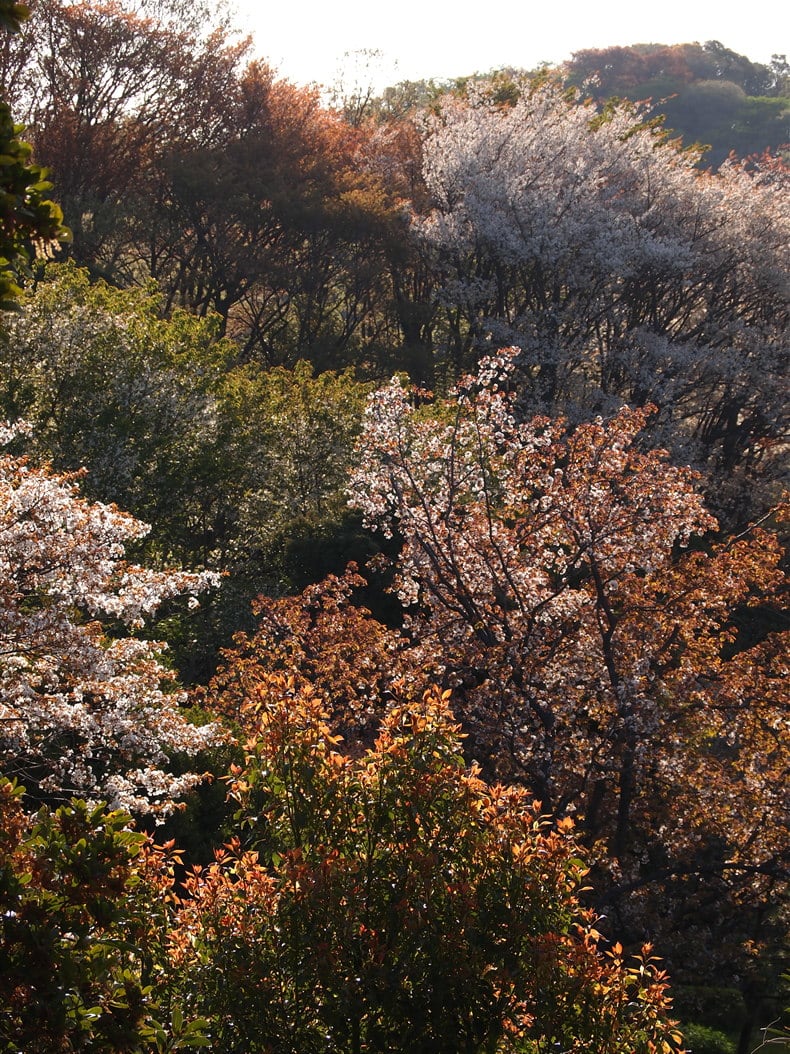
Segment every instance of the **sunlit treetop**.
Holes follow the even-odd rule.
[[[79,497],[76,478],[38,469],[19,458],[0,454],[0,705],[0,770],[24,783],[32,796],[59,799],[74,794],[140,813],[165,812],[201,777],[195,773],[174,777],[167,769],[174,753],[193,754],[218,740],[216,726],[194,727],[181,715],[173,673],[161,663],[162,646],[129,634],[143,626],[162,603],[184,593],[192,594],[189,606],[199,604],[194,595],[217,583],[214,575],[150,571],[124,560],[124,546],[146,534],[148,527],[110,505],[92,504]],[[0,442],[10,430],[0,429]]]

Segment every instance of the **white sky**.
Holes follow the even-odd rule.
[[[336,81],[346,53],[371,48],[383,53],[372,76],[365,78],[379,89],[401,80],[427,78],[443,79],[505,66],[533,68],[543,60],[554,66],[581,49],[652,42],[670,44],[714,39],[757,62],[769,62],[772,53],[790,54],[790,4],[785,0],[608,0],[491,0],[487,2],[429,0],[299,0],[290,4],[279,0],[235,0],[238,26],[254,34],[257,54],[267,60],[282,76],[298,84],[317,83],[328,86]]]

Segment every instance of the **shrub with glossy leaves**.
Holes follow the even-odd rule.
[[[355,759],[341,753],[316,694],[281,678],[280,693],[250,694],[246,708],[255,730],[231,786],[245,833],[219,854],[215,864],[189,879],[171,952],[192,1011],[206,1017],[216,1050],[300,1054],[319,1051],[406,1050],[424,1052],[542,1051],[557,1043],[565,1051],[605,1054],[679,1050],[681,1039],[667,1019],[667,981],[646,946],[633,966],[624,963],[620,946],[602,952],[592,919],[577,900],[586,871],[578,856],[569,819],[553,827],[524,789],[488,785],[460,759],[460,734],[449,709],[448,694],[429,690],[419,702],[393,707],[373,748]]]
[[[112,1054],[142,1051],[167,1051],[204,1044],[199,1021],[186,1021],[180,1009],[172,1009],[161,985],[168,919],[166,900],[172,877],[172,859],[164,849],[154,849],[145,836],[129,829],[130,816],[75,800],[53,812],[45,808],[31,818],[22,810],[20,788],[0,778],[0,1006],[0,1052],[36,1054],[82,1050]]]

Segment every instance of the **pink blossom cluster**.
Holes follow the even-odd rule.
[[[534,768],[552,764],[553,743],[564,742],[562,768],[579,769],[612,763],[586,728],[588,720],[628,736],[628,722],[638,720],[647,744],[656,721],[649,642],[636,646],[618,620],[628,596],[671,567],[677,549],[716,525],[695,488],[696,474],[670,464],[665,451],[639,450],[638,438],[650,411],[622,409],[608,420],[597,419],[571,428],[561,420],[517,418],[507,380],[519,353],[511,347],[483,361],[479,373],[460,382],[453,399],[415,408],[407,390],[396,380],[370,397],[350,488],[351,504],[362,511],[367,525],[402,539],[394,586],[406,610],[406,631],[424,656],[425,670],[447,678],[471,700],[472,718],[499,730],[501,755],[515,756],[541,788]]]

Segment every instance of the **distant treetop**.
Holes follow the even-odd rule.
[[[713,40],[702,44],[644,44],[577,51],[565,68],[568,83],[599,101],[622,97],[634,101],[651,100],[654,114],[665,116],[666,127],[682,137],[686,144],[698,142],[709,147],[702,164],[717,167],[733,151],[740,157],[780,150],[790,141],[790,68],[785,55],[774,55],[770,64],[757,63]]]

